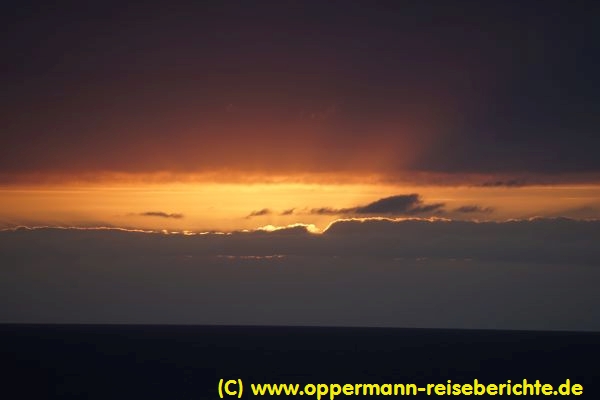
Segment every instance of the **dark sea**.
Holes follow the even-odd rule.
[[[95,325],[6,325],[0,325],[1,399],[149,399],[219,399],[218,384],[220,379],[242,379],[245,386],[244,398],[258,398],[249,391],[249,383],[413,383],[424,386],[429,383],[470,383],[476,378],[483,383],[521,382],[525,379],[558,386],[568,380],[583,386],[583,394],[579,398],[600,398],[600,333],[414,329],[364,328],[188,326]],[[365,397],[338,395],[336,399]],[[424,392],[416,397],[427,397]]]

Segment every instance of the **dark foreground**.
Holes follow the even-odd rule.
[[[580,398],[600,398],[600,333],[532,332],[409,329],[173,326],[0,325],[0,359],[2,394],[16,393],[5,398],[62,398],[133,399],[161,398],[168,399],[218,399],[218,379],[242,379],[247,386],[251,383],[414,383],[422,385],[429,383],[467,383],[476,378],[484,383],[502,383],[536,379],[557,386],[566,380],[583,385],[584,391]],[[247,388],[243,398],[258,398]]]

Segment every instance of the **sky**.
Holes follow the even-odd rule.
[[[0,186],[0,225],[5,226],[107,226],[204,231],[250,229],[269,224],[311,223],[323,229],[339,215],[318,218],[308,213],[273,216],[286,210],[359,207],[386,197],[418,194],[425,200],[487,212],[458,213],[461,218],[495,219],[561,216],[596,218],[600,213],[597,189],[600,165],[593,149],[598,147],[598,53],[595,45],[599,30],[593,18],[598,7],[594,2],[459,2],[329,2],[295,1],[154,3],[140,5],[105,2],[93,6],[75,3],[58,6],[21,2],[4,6],[1,49],[7,62],[2,67]],[[245,217],[264,209],[275,211],[251,219]],[[171,213],[182,218],[160,218]]]
[[[486,282],[507,262],[514,273],[522,263],[536,275],[541,264],[550,263],[555,279],[589,285],[590,264],[599,266],[590,238],[597,234],[600,215],[600,100],[598,3],[590,1],[455,2],[437,1],[212,1],[171,3],[155,0],[140,4],[117,2],[54,4],[22,1],[2,5],[0,47],[4,61],[0,66],[3,94],[0,98],[0,245],[17,239],[49,257],[26,261],[9,251],[7,265],[27,264],[32,270],[18,279],[6,269],[3,284],[17,279],[26,294],[37,287],[35,264],[75,269],[88,262],[77,255],[78,245],[101,231],[110,243],[146,241],[137,234],[179,236],[183,243],[222,238],[247,250],[242,256],[255,257],[250,244],[231,239],[242,233],[277,236],[286,232],[305,233],[326,247],[333,230],[349,222],[371,234],[369,222],[391,236],[382,242],[395,249],[406,239],[386,230],[385,226],[411,227],[415,221],[432,224],[432,232],[452,227],[436,244],[461,246],[477,239],[461,231],[462,222],[492,229],[479,232],[495,255],[504,245],[493,229],[513,231],[525,243],[536,243],[544,232],[526,228],[542,220],[574,244],[565,248],[558,267],[541,246],[528,258],[486,259],[479,241],[455,261]],[[453,326],[490,326],[597,329],[600,323],[583,313],[546,324],[547,310],[542,306],[537,323],[488,321],[457,315]],[[41,309],[27,313],[16,292],[12,308],[3,310],[0,321],[47,319]],[[408,264],[422,259],[440,269],[456,256],[426,248],[422,254],[410,253]],[[335,267],[368,268],[385,249],[375,249],[370,260],[364,256],[334,262]],[[575,284],[558,296],[569,301],[600,300]],[[132,245],[138,255],[114,255],[122,265],[148,258],[147,247]],[[332,260],[311,252],[291,264],[325,265]],[[53,236],[66,234],[61,258],[43,244]],[[551,285],[519,298],[524,302],[554,293]],[[217,251],[206,265],[215,269],[228,253]],[[436,325],[433,316],[408,321],[405,325]],[[479,260],[487,273],[470,271],[465,260]],[[402,325],[402,321],[385,314],[381,325]],[[161,322],[165,313],[147,313],[148,321]],[[69,292],[68,302],[81,300],[79,292]],[[484,304],[498,300],[478,292]],[[340,318],[339,323],[361,324],[359,320]],[[395,253],[381,265],[387,265],[402,256]],[[276,246],[270,256],[289,254]],[[249,260],[226,259],[238,266]],[[577,269],[564,271],[571,263],[569,253]],[[467,235],[456,244],[452,235]],[[128,319],[107,315],[106,321]],[[300,311],[297,321],[309,323]],[[313,321],[327,321],[327,312]],[[306,276],[301,291],[310,289]],[[130,282],[119,274],[115,282]],[[58,312],[56,320],[70,320]],[[188,315],[182,322],[197,321]],[[502,284],[489,290],[501,292]]]

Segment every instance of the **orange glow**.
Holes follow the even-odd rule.
[[[389,196],[418,193],[425,203],[444,203],[444,213],[433,216],[456,219],[501,220],[539,216],[568,216],[578,218],[600,218],[600,185],[555,185],[518,187],[514,188],[401,184],[373,180],[367,183],[338,183],[325,179],[319,183],[303,182],[299,179],[276,183],[240,182],[235,183],[197,182],[192,181],[174,183],[160,182],[104,181],[100,182],[24,185],[6,185],[0,188],[0,227],[27,226],[77,226],[81,227],[106,226],[140,229],[195,232],[255,229],[271,230],[296,224],[308,225],[309,231],[317,232],[324,229],[333,219],[353,217],[352,215],[313,214],[312,209],[323,208],[341,209],[361,206]],[[474,205],[494,211],[477,213],[460,213],[454,211],[460,207]],[[386,217],[403,217],[399,216],[382,215]]]

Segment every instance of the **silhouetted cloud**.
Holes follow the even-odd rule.
[[[247,219],[255,217],[263,216],[272,214],[272,212],[271,210],[267,208],[262,208],[264,209],[252,211],[249,215],[246,216]]]
[[[439,203],[425,204],[419,194],[410,194],[406,195],[398,195],[380,199],[366,205],[349,208],[344,208],[338,209],[326,207],[310,209],[310,214],[331,215],[344,215],[348,214],[353,215],[414,215],[428,213],[438,213],[443,211],[444,203]]]
[[[289,209],[282,211],[280,215],[284,216],[285,215],[292,215],[294,213],[295,209],[296,208],[293,208]]]
[[[180,213],[168,213],[160,211],[147,211],[149,212],[145,212],[137,214],[135,215],[150,217],[158,217],[165,218],[180,219],[184,218],[184,215]]]
[[[305,225],[265,231],[186,235],[110,229],[20,229],[0,232],[0,294],[0,322],[45,323],[105,323],[380,326],[446,328],[541,329],[600,330],[600,320],[597,315],[600,299],[597,284],[600,280],[600,221],[584,221],[561,218],[479,223],[436,219],[370,218],[336,220],[323,234],[311,234]]]
[[[402,214],[413,209],[414,206],[422,203],[418,194],[410,194],[408,195],[398,195],[385,198],[375,201],[364,206],[360,206],[356,208],[356,214]]]
[[[60,241],[78,240],[82,243],[89,239],[89,254],[97,254],[110,249],[111,254],[145,251],[162,254],[183,252],[191,255],[206,256],[224,252],[239,255],[249,254],[260,255],[278,254],[297,255],[322,255],[392,257],[467,258],[495,261],[504,260],[546,263],[565,262],[573,264],[583,263],[600,265],[600,220],[577,220],[566,218],[539,218],[528,220],[513,220],[505,222],[478,222],[441,219],[368,217],[340,219],[333,222],[320,234],[310,234],[310,226],[294,224],[288,227],[267,226],[255,231],[224,234],[209,233],[192,235],[151,233],[105,228],[100,229],[48,228],[22,229],[0,231],[0,251],[8,250],[13,246],[26,245],[27,241],[17,244],[24,237],[34,238],[36,245],[53,252],[60,247]],[[135,238],[146,234],[147,241],[137,243]],[[96,240],[103,237],[108,238],[112,237],[120,240]],[[146,248],[149,243],[155,243]]]
[[[483,207],[476,205],[466,205],[457,208],[453,210],[454,212],[463,213],[491,213],[495,210],[491,207]]]

